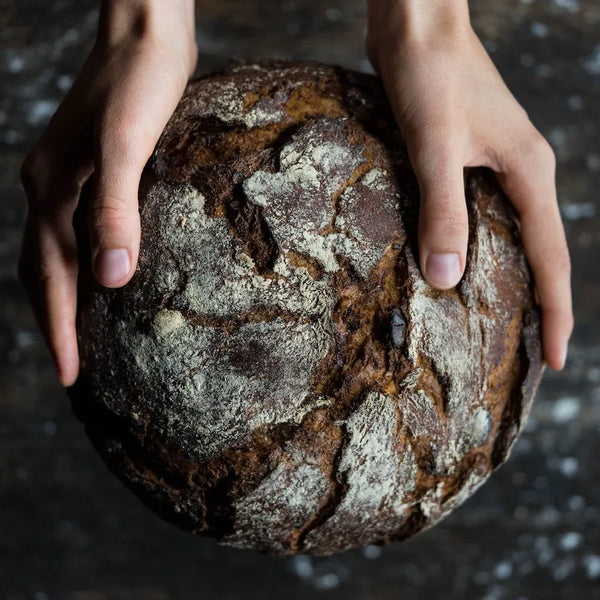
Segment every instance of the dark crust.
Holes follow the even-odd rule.
[[[300,422],[265,426],[252,432],[248,439],[203,463],[196,462],[183,449],[173,444],[142,410],[139,418],[118,414],[96,401],[90,374],[93,360],[88,354],[77,382],[68,391],[76,415],[85,425],[87,434],[111,470],[160,516],[183,529],[220,540],[234,532],[234,501],[255,490],[283,459],[282,449],[289,443],[312,449],[331,484],[317,511],[305,523],[281,522],[279,532],[271,532],[273,540],[249,536],[247,547],[281,556],[302,553],[325,555],[366,543],[384,544],[405,539],[434,524],[441,515],[427,518],[418,502],[439,483],[444,485],[443,503],[451,501],[463,488],[470,472],[486,475],[505,461],[527,415],[543,370],[540,337],[540,315],[531,283],[520,298],[506,295],[515,308],[508,342],[497,341],[490,393],[486,400],[494,425],[486,443],[467,451],[453,474],[435,472],[430,442],[405,430],[399,433],[399,449],[411,447],[419,467],[415,488],[408,499],[414,503],[400,523],[382,515],[377,529],[358,531],[348,522],[345,530],[335,529],[308,544],[309,534],[328,522],[347,493],[347,473],[339,471],[339,460],[350,438],[343,423],[359,406],[371,389],[399,399],[402,380],[413,367],[402,344],[391,344],[389,323],[395,310],[407,323],[408,264],[418,253],[417,226],[418,218],[417,187],[380,82],[376,77],[310,62],[262,61],[258,71],[239,61],[228,68],[191,82],[181,103],[162,136],[144,172],[139,205],[143,206],[145,191],[157,180],[193,184],[206,196],[208,216],[224,216],[263,277],[274,277],[272,267],[279,252],[259,207],[246,201],[240,184],[256,170],[278,171],[277,152],[302,125],[325,116],[349,115],[357,126],[348,128],[351,142],[365,145],[366,165],[391,164],[406,193],[400,200],[403,231],[391,243],[377,266],[362,280],[343,256],[338,257],[342,268],[330,276],[338,295],[333,311],[337,342],[315,371],[310,382],[314,395],[322,394],[333,400],[329,408],[316,408]],[[244,124],[205,117],[191,122],[184,106],[202,90],[204,80],[228,77],[246,92],[247,109],[262,101],[268,108],[273,99],[287,107],[289,120],[248,130]],[[521,252],[520,238],[509,206],[492,174],[483,168],[466,171],[466,188],[470,220],[469,264],[477,219],[482,217]],[[449,382],[425,354],[418,357],[423,371],[419,384],[434,400],[440,421],[447,418],[447,393]],[[91,273],[82,270],[79,282],[78,330],[81,338],[90,327],[86,310],[94,294],[108,294],[94,283]],[[238,323],[216,322],[202,324],[225,328],[254,319],[266,319],[285,315],[259,308],[237,318]],[[289,257],[318,280],[324,275],[322,264],[298,253]],[[111,307],[126,303],[126,289],[109,291]],[[458,289],[437,293],[439,297],[457,298],[467,307],[466,291]],[[152,393],[152,389],[138,389],[136,411]],[[507,216],[500,223],[486,213],[489,206]],[[115,378],[127,382],[126,366],[116,366]],[[156,305],[169,306],[170,298],[156,298]],[[365,172],[364,168],[349,185],[355,184]],[[85,196],[76,219],[85,209]],[[192,321],[201,316],[186,315]]]

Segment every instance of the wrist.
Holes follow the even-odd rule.
[[[134,44],[157,44],[170,47],[185,60],[191,74],[195,65],[197,52],[195,37],[195,21],[194,0],[101,0],[98,33],[96,44],[107,52],[123,45],[130,46]]]
[[[367,31],[367,46],[372,53],[374,48],[382,45],[388,48],[390,43],[398,44],[425,45],[438,43],[442,41],[464,37],[466,33],[470,31],[470,24],[468,4],[467,0],[368,0]]]

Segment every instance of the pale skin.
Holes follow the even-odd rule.
[[[429,284],[442,290],[456,286],[464,272],[468,239],[468,220],[463,181],[464,167],[485,166],[493,169],[516,210],[526,255],[533,273],[542,312],[542,336],[544,360],[555,371],[563,368],[573,327],[569,254],[556,196],[554,154],[510,92],[471,27],[466,0],[369,0],[366,52],[374,68],[381,76],[419,183],[421,199],[418,233],[420,270]],[[72,219],[83,183],[94,173],[89,226],[93,272],[101,285],[114,288],[126,285],[135,271],[141,234],[137,200],[141,172],[167,122],[173,112],[196,65],[193,0],[107,0],[102,3],[97,41],[73,86],[22,164],[22,179],[28,198],[28,211],[19,263],[19,275],[54,360],[61,385],[70,386],[76,381],[79,365],[75,321],[77,298],[77,248]]]

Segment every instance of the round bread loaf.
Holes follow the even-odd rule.
[[[315,62],[237,61],[221,72],[191,81],[143,173],[139,196],[142,233],[137,273],[124,288],[108,289],[96,285],[83,253],[79,285],[78,329],[81,364],[80,378],[69,391],[74,409],[106,463],[144,502],[165,519],[196,534],[212,536],[221,544],[284,556],[299,553],[327,555],[365,544],[383,544],[404,539],[433,525],[471,495],[505,459],[526,418],[542,372],[539,307],[512,210],[490,171],[471,168],[464,177],[470,229],[466,271],[457,288],[443,292],[430,287],[420,275],[417,257],[418,186],[379,78]]]

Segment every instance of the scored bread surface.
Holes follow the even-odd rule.
[[[492,176],[485,169],[468,170],[465,181],[470,230],[466,272],[456,289],[434,290],[422,279],[417,262],[418,187],[378,77],[311,62],[264,61],[231,63],[224,71],[191,82],[145,169],[140,194],[142,238],[138,268],[129,285],[119,289],[100,289],[88,271],[80,277],[79,335],[82,373],[71,393],[74,408],[107,463],[151,508],[173,523],[224,544],[282,555],[298,553],[329,554],[356,546],[404,539],[432,525],[472,494],[505,459],[526,417],[542,372],[538,308],[513,213]]]

